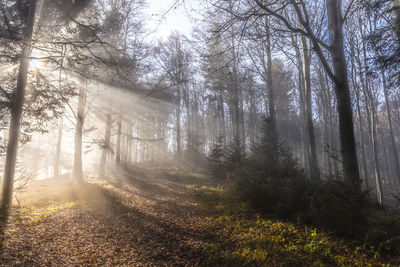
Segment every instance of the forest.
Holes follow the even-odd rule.
[[[400,0],[61,0],[0,0],[0,168],[0,266],[400,266]]]

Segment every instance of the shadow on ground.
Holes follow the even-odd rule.
[[[83,264],[87,265],[176,266],[197,266],[206,264],[207,236],[203,228],[205,221],[185,191],[186,185],[183,178],[175,178],[158,170],[138,169],[134,170],[124,169],[116,181],[101,183],[89,183],[82,185],[45,181],[35,187],[26,197],[31,199],[31,215],[24,215],[17,226],[10,230],[12,237],[9,237],[0,260],[2,266],[19,265],[64,265]]]

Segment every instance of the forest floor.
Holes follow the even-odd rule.
[[[104,265],[113,266],[117,265],[140,266],[201,266],[205,256],[206,245],[203,240],[207,238],[202,226],[207,222],[187,192],[187,183],[193,184],[193,180],[177,179],[160,171],[142,170],[125,172],[111,182],[93,182],[82,185],[74,185],[68,182],[52,179],[34,182],[19,197],[23,206],[14,210],[10,220],[0,260],[0,266],[45,266]]]
[[[356,245],[321,230],[261,216],[250,209],[244,204],[229,198],[222,188],[214,185],[205,175],[175,168],[162,169],[150,168],[136,168],[122,171],[107,181],[100,181],[91,180],[83,184],[73,184],[67,179],[50,179],[31,182],[25,190],[17,194],[20,206],[14,208],[1,247],[0,266],[188,266],[381,266],[390,262],[394,266],[400,265],[400,257],[381,258],[380,253],[381,249],[364,244]]]

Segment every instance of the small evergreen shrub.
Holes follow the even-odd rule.
[[[367,191],[355,192],[347,187],[346,184],[339,179],[329,180],[314,187],[310,209],[305,216],[305,221],[314,224],[322,226],[343,235],[355,237],[354,236],[362,237],[365,232],[366,226],[367,211],[371,208],[367,199]]]
[[[263,123],[262,132],[262,137],[260,143],[252,149],[253,151],[252,155],[238,167],[234,170],[233,175],[232,188],[235,194],[242,200],[247,201],[254,207],[265,212],[280,216],[286,218],[290,218],[294,217],[308,209],[310,195],[309,194],[310,187],[303,170],[299,167],[297,162],[293,157],[290,147],[285,143],[278,140],[270,121],[266,118]]]
[[[208,171],[211,176],[212,177],[218,181],[222,181],[225,180],[226,175],[225,174],[226,164],[226,160],[224,152],[224,146],[223,142],[222,137],[219,137],[216,142],[213,146],[209,155],[207,158],[208,164]]]

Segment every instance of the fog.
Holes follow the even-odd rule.
[[[45,196],[52,200],[57,194],[68,199],[59,206],[91,204],[89,193],[107,203],[114,199],[107,194],[127,196],[128,202],[141,197],[141,203],[163,206],[161,199],[179,199],[181,204],[182,188],[200,190],[215,185],[209,194],[221,191],[257,211],[274,214],[279,218],[330,229],[329,219],[318,217],[322,209],[355,216],[343,232],[352,234],[360,221],[373,221],[365,211],[377,207],[394,212],[399,208],[400,176],[399,144],[400,140],[399,47],[399,8],[395,1],[256,1],[189,0],[163,1],[124,0],[4,0],[0,5],[0,162],[2,194],[0,217],[5,231],[9,214],[15,219],[23,207]]]

